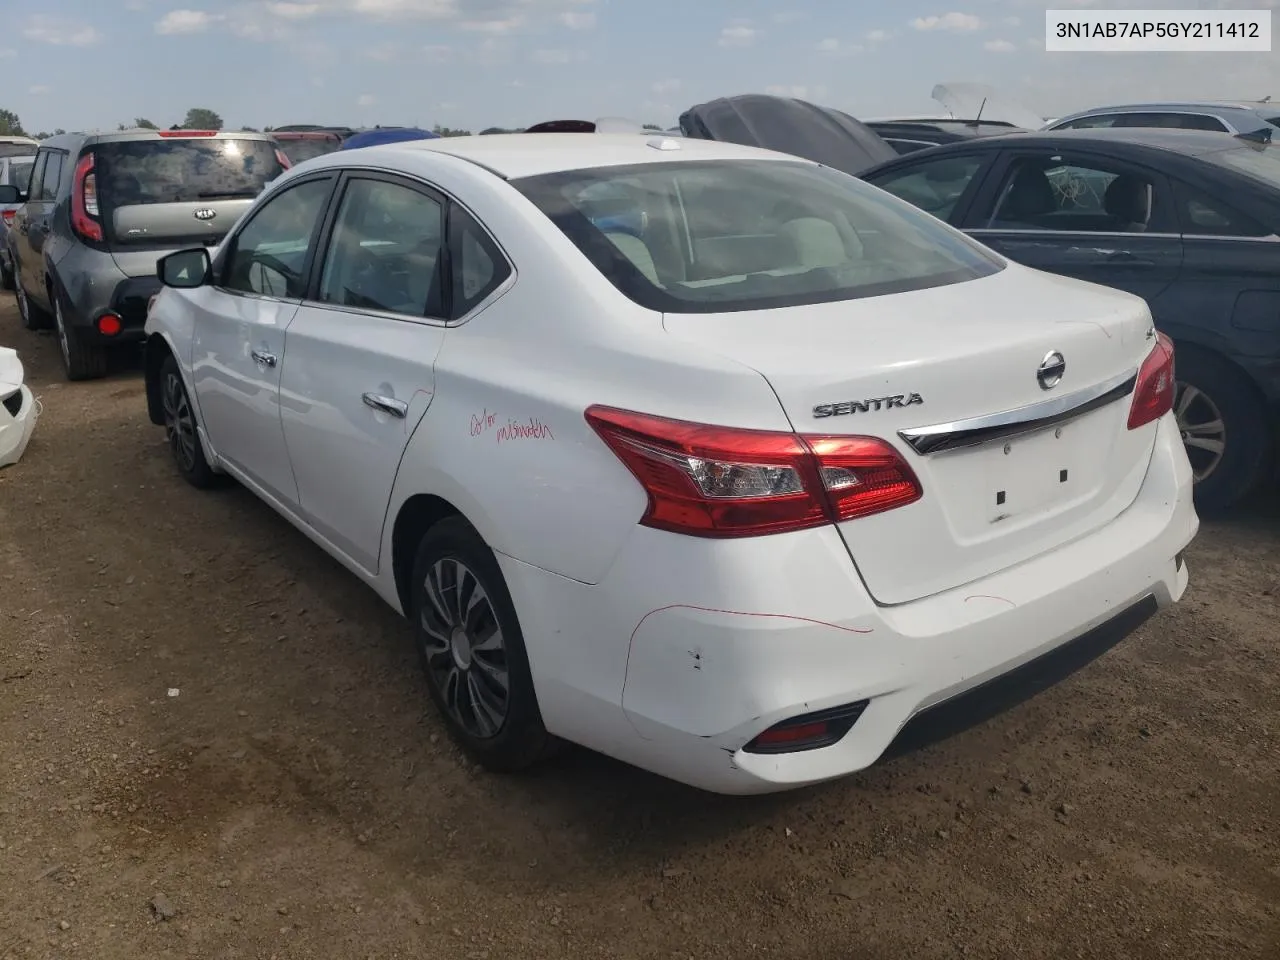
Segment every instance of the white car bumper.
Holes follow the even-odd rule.
[[[717,793],[762,793],[828,780],[859,770],[917,736],[933,720],[955,725],[1011,692],[990,681],[1008,675],[1004,685],[1024,696],[1084,663],[1133,630],[1150,612],[1179,600],[1188,582],[1180,555],[1197,531],[1189,466],[1171,415],[1160,424],[1148,474],[1136,502],[1107,526],[1054,551],[966,586],[892,608],[871,602],[835,529],[720,542],[675,536],[639,527],[605,579],[595,586],[570,581],[508,558],[500,558],[522,623],[544,720],[552,733],[652,771]],[[753,738],[782,720],[866,701],[848,733],[830,746],[790,753],[760,754],[742,749]],[[1010,674],[1025,665],[1037,675]]]
[[[0,468],[17,462],[23,454],[34,430],[39,411],[39,404],[27,386],[21,385],[15,395],[18,399],[16,414],[9,409],[11,403],[0,403]]]

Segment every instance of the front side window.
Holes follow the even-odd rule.
[[[28,188],[28,200],[34,200],[38,198],[43,189],[44,173],[52,152],[46,150],[39,152],[35,159],[33,169]]]
[[[232,291],[289,299],[301,299],[305,293],[308,255],[313,244],[317,225],[331,189],[332,179],[324,178],[289,187],[269,199],[255,212],[233,239],[227,260],[224,287]]]
[[[1023,156],[1010,164],[998,191],[994,211],[984,226],[989,229],[1127,233],[1165,230],[1171,221],[1151,178],[1145,175],[1114,167],[1101,162],[1067,161],[1060,156]]]
[[[941,219],[948,219],[957,203],[983,164],[980,157],[947,157],[919,163],[878,177],[868,178],[873,184]]]
[[[989,251],[916,208],[848,175],[802,162],[752,160],[660,163],[572,171],[514,181],[514,185],[568,236],[594,266],[629,298],[650,309],[678,313],[759,310],[904,292],[980,278],[1003,269],[1003,262]]]
[[[345,189],[321,276],[319,300],[332,304],[419,317],[443,317],[442,271],[443,207],[436,199],[408,186],[394,182],[369,179],[352,179]]]

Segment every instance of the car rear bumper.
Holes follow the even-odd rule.
[[[906,604],[883,608],[871,601],[833,528],[727,542],[678,537],[639,527],[605,579],[594,587],[569,581],[506,558],[501,558],[525,634],[543,717],[550,732],[655,772],[715,792],[742,794],[767,792],[833,779],[869,766],[892,748],[896,752],[1000,706],[1011,688],[1026,693],[1029,673],[1037,687],[1082,665],[1135,629],[1152,612],[1181,598],[1189,578],[1179,556],[1199,528],[1191,497],[1190,469],[1171,415],[1161,421],[1146,480],[1136,500],[1120,517],[1089,535],[975,583]],[[774,725],[802,714],[866,703],[847,734],[828,746],[798,752],[762,754],[743,750],[752,739]]]
[[[21,385],[17,393],[0,402],[0,467],[8,466],[17,462],[22,456],[32,435],[39,412],[39,403],[27,386]]]

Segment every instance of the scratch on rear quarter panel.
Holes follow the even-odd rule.
[[[1011,609],[1017,607],[1014,602],[1002,597],[986,595],[970,595],[965,598],[964,602],[967,603],[972,600],[993,600],[1007,604]]]

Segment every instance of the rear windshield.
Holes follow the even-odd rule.
[[[34,165],[34,158],[21,157],[9,161],[7,172],[4,179],[0,180],[0,185],[9,185],[14,186],[25,192],[29,185],[31,175]]]
[[[514,185],[545,213],[610,281],[635,302],[654,310],[677,313],[757,310],[902,292],[981,278],[1004,268],[994,254],[916,208],[848,175],[815,165],[783,161],[722,161],[665,163],[581,170],[514,181]]]
[[[36,144],[31,144],[8,142],[0,141],[0,158],[13,157],[34,156],[37,152],[38,148]]]
[[[1205,159],[1261,180],[1274,187],[1280,187],[1280,146],[1248,145],[1204,155]]]
[[[279,138],[278,143],[281,150],[294,166],[305,161],[337,151],[341,145],[340,139],[336,137],[310,137],[308,138]]]
[[[108,142],[95,146],[95,173],[99,200],[110,207],[256,197],[268,182],[283,173],[272,142],[261,140],[181,138]]]

